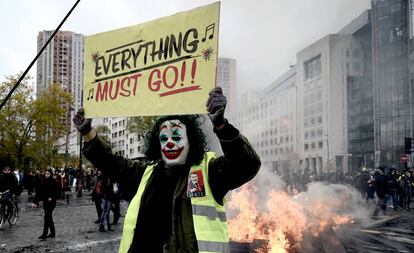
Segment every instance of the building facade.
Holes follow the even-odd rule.
[[[296,68],[294,66],[262,91],[252,90],[243,95],[243,104],[236,116],[229,119],[249,138],[251,143],[260,156],[264,167],[270,170],[285,173],[298,169],[297,144],[296,103]]]
[[[347,172],[349,167],[348,160],[347,93],[347,76],[362,76],[362,66],[361,44],[349,35],[334,34],[326,36],[298,53],[297,58],[297,82],[298,136],[300,165],[302,169],[317,173],[335,171]]]
[[[362,48],[347,52],[348,55],[352,54],[353,59],[349,66],[354,68],[353,74],[349,73],[347,76],[347,108],[348,114],[347,118],[348,134],[348,148],[349,170],[354,172],[363,167],[373,168],[375,166],[374,159],[374,142],[373,99],[372,55],[372,38],[371,11],[367,10],[352,21],[339,32],[339,34],[346,35],[351,35]]]
[[[376,165],[383,166],[400,165],[399,161],[402,154],[404,154],[404,137],[413,137],[413,90],[412,85],[409,79],[409,72],[410,34],[412,34],[411,21],[412,16],[411,11],[410,1],[406,0],[372,0],[372,43],[373,65],[374,107],[374,139],[376,159]]]

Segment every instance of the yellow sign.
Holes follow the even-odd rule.
[[[209,91],[215,87],[217,63],[219,16],[220,2],[212,4],[189,11],[162,18],[146,23],[88,36],[85,39],[84,62],[84,78],[83,101],[87,117],[108,117],[158,115],[183,114],[206,113],[206,103]]]

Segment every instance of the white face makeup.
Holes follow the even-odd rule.
[[[189,150],[189,144],[187,135],[186,126],[178,120],[168,120],[161,124],[159,137],[161,146],[161,152],[162,158],[166,166],[170,167],[178,165],[184,165],[186,161]]]

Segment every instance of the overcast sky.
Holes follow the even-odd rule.
[[[328,34],[335,33],[366,9],[370,8],[370,0],[221,0],[221,9],[219,43],[219,56],[237,59],[237,76],[240,93],[250,88],[262,88],[268,85],[289,68],[289,65],[296,62],[296,53],[321,38]],[[7,75],[18,73],[26,68],[36,54],[37,32],[43,30],[53,30],[76,1],[72,0],[3,0],[0,4],[0,21],[2,33],[0,44],[0,82]],[[82,0],[78,6],[61,29],[88,35],[140,23],[176,13],[214,2],[210,0]],[[34,78],[36,69],[36,65],[29,71]]]

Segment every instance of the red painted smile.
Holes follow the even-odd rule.
[[[162,151],[164,155],[167,159],[172,160],[177,159],[180,155],[183,149],[183,147],[182,147],[177,150],[167,150],[163,149]]]

